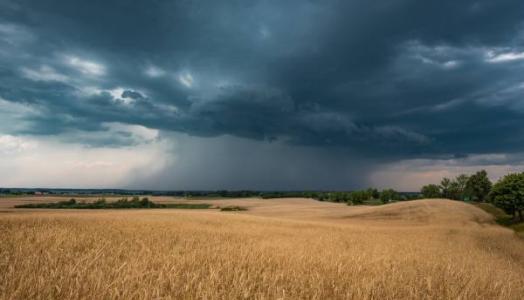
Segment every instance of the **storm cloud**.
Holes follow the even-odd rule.
[[[474,157],[520,157],[524,150],[524,25],[524,2],[517,0],[480,0],[424,2],[413,0],[375,1],[160,1],[132,2],[128,1],[0,0],[0,134],[12,137],[58,140],[87,147],[124,148],[168,141],[184,141],[186,148],[164,149],[167,163],[162,171],[148,177],[123,180],[119,185],[168,189],[197,187],[214,188],[353,188],[370,184],[385,185],[371,175],[383,166],[420,165],[420,160],[445,169],[450,160],[467,166],[512,165],[495,159],[481,165]],[[213,151],[195,150],[199,147],[211,148],[215,146],[229,144],[227,153],[215,155]],[[270,169],[277,173],[279,169],[293,175],[266,180]],[[152,138],[137,134],[137,128],[159,132]],[[205,171],[208,165],[230,170],[224,173]],[[410,172],[410,168],[390,167],[398,172]],[[300,159],[288,164],[294,150]],[[304,170],[321,176],[307,176]]]

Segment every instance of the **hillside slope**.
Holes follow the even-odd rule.
[[[428,299],[524,299],[524,242],[511,231],[491,223],[489,215],[471,205],[445,200],[423,200],[376,207],[354,207],[305,199],[248,201],[242,200],[220,200],[222,205],[232,203],[250,205],[248,212],[221,212],[217,210],[192,211],[182,210],[49,210],[6,210],[0,216],[0,299],[65,298],[128,299],[195,299]]]

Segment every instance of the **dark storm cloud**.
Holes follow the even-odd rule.
[[[40,114],[27,120],[31,125],[22,132],[45,135],[58,134],[72,130],[103,131],[107,123],[118,122],[206,137],[226,134],[246,138],[271,141],[278,140],[293,145],[350,149],[354,152],[386,159],[459,156],[471,153],[520,152],[524,147],[523,130],[519,125],[523,119],[524,107],[521,100],[524,93],[524,2],[519,0],[479,1],[270,1],[159,1],[140,2],[120,1],[0,1],[0,97],[8,101],[25,103],[38,109]]]

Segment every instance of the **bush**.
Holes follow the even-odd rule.
[[[247,208],[239,206],[226,206],[228,207],[223,207],[219,209],[222,211],[247,211]]]

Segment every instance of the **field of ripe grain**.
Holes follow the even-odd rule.
[[[200,298],[213,299],[524,299],[524,242],[511,231],[493,224],[490,215],[471,205],[447,200],[422,200],[375,207],[353,207],[304,199],[275,200],[239,199],[235,200],[214,200],[217,205],[240,205],[250,208],[245,212],[221,212],[217,210],[25,210],[5,208],[0,210],[0,299],[55,299],[59,298],[118,299]]]

